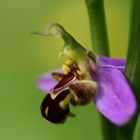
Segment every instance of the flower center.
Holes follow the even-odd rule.
[[[60,53],[59,58],[61,58],[61,60],[64,60],[64,56],[69,59],[62,65],[62,68],[64,72],[64,74],[58,74],[56,72],[55,76],[58,76],[60,80],[59,80],[58,84],[54,86],[46,96],[43,101],[41,105],[41,112],[43,117],[50,121],[54,123],[61,123],[66,117],[70,115],[69,103],[73,104],[74,105],[85,105],[89,103],[97,93],[98,86],[96,82],[92,81],[91,76],[89,72],[89,63],[93,63],[97,60],[96,59],[95,55],[88,51],[83,47],[67,32],[65,30],[61,25],[57,24],[52,24],[52,25],[48,27],[46,31],[40,33],[38,34],[47,35],[51,35],[55,37],[60,37],[64,40],[64,44],[63,48]]]

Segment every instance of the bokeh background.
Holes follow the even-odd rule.
[[[82,45],[90,49],[91,49],[90,31],[89,26],[88,17],[85,5],[84,0],[17,0],[0,0],[0,88],[0,140],[73,140],[88,140],[93,139],[98,140],[102,139],[102,133],[100,122],[100,117],[95,107],[92,103],[83,107],[71,108],[72,111],[78,115],[74,118],[68,118],[67,122],[63,125],[54,125],[47,122],[40,116],[40,104],[45,94],[38,89],[36,85],[37,77],[41,74],[62,64],[58,61],[58,55],[59,51],[63,45],[63,41],[49,37],[44,37],[31,35],[30,32],[35,31],[40,31],[49,24],[53,22],[57,22],[62,24]],[[111,49],[111,54],[118,57],[125,56],[127,51],[128,38],[129,30],[128,32],[130,18],[131,4],[131,0],[105,0],[105,8],[109,38]]]

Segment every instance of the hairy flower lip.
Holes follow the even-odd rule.
[[[49,92],[44,99],[41,105],[41,112],[43,117],[49,121],[53,123],[62,123],[68,116],[72,116],[69,114],[73,114],[70,111],[69,107],[69,103],[71,103],[73,105],[85,105],[91,101],[96,92],[96,88],[94,87],[98,86],[95,84],[93,87],[93,83],[92,81],[82,80],[78,80],[80,79],[76,78],[76,74],[72,72],[74,70],[71,70],[68,74],[64,74],[62,78]],[[62,76],[61,74],[60,76]]]

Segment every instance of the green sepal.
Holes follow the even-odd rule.
[[[64,40],[64,44],[63,48],[60,53],[59,57],[63,56],[64,55],[68,56],[70,60],[71,59],[78,61],[81,60],[85,60],[86,56],[86,49],[75,40],[61,25],[57,23],[52,23],[54,24],[51,24],[45,29],[41,32],[34,32],[31,34],[36,34],[45,36],[49,35],[53,37],[60,38],[62,38]]]

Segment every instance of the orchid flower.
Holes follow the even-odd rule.
[[[111,58],[97,55],[90,51],[86,49],[75,40],[60,24],[54,23],[47,27],[47,29],[42,32],[35,32],[35,34],[45,35],[50,35],[54,37],[62,38],[64,41],[64,45],[59,55],[59,59],[63,61],[62,67],[43,75],[39,77],[38,82],[38,87],[46,93],[46,95],[42,102],[41,107],[41,113],[44,118],[49,121],[53,123],[63,123],[68,116],[73,116],[73,113],[70,112],[69,104],[76,106],[82,106],[86,105],[92,101],[95,105],[100,113],[113,123],[119,126],[125,125],[131,119],[134,114],[136,110],[136,101],[133,92],[130,87],[124,75],[125,66],[126,62],[125,58]]]

